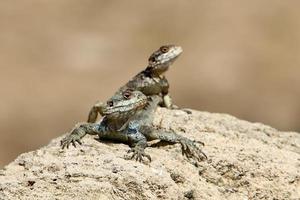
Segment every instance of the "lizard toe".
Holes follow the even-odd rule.
[[[133,147],[135,148],[131,148],[130,151],[129,149],[127,153],[132,153],[132,154],[129,159],[132,160],[136,160],[138,162],[142,162],[144,161],[144,157],[146,157],[151,163],[151,159],[152,160],[150,155],[145,153],[144,151],[145,150],[137,147]]]
[[[207,158],[206,154],[199,148],[194,144],[197,142],[190,140],[186,139],[182,139],[180,142],[180,143],[182,147],[182,154],[188,158],[189,159],[193,158],[199,161],[206,160]],[[202,144],[202,142],[198,142],[201,144]]]

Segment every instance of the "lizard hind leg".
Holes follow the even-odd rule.
[[[207,158],[206,154],[195,144],[198,143],[199,143],[204,146],[204,143],[200,142],[196,142],[187,138],[177,134],[173,132],[169,132],[157,130],[157,133],[153,134],[152,132],[151,137],[153,139],[159,139],[162,141],[168,142],[171,143],[178,143],[181,145],[182,153],[185,156],[189,159],[192,158],[194,158],[199,161],[206,160]]]
[[[92,107],[90,110],[88,117],[88,118],[87,122],[92,123],[96,122],[96,121],[99,113],[101,116],[101,112],[103,105],[104,107],[104,103],[103,103],[99,101],[97,101]]]
[[[184,138],[184,137],[180,139],[179,142],[181,144],[182,154],[188,158],[195,158],[199,161],[206,160],[207,158],[206,154],[198,147],[195,144],[195,142],[187,138]],[[200,142],[198,143],[202,144],[204,143]]]

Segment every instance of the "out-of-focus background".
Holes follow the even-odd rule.
[[[183,46],[184,52],[167,73],[171,86],[170,90],[175,104],[204,111],[228,113],[243,119],[262,122],[283,130],[300,130],[299,118],[300,114],[300,14],[299,10],[300,2],[289,0],[216,1],[188,0],[177,1],[171,0],[158,1],[58,0],[34,0],[20,1],[0,1],[0,96],[0,166],[5,165],[20,153],[34,149],[46,144],[52,139],[70,130],[77,122],[86,120],[89,109],[96,100],[106,101],[118,88],[146,66],[148,56],[161,45],[171,43]]]

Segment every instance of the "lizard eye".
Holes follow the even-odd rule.
[[[129,99],[131,97],[131,93],[127,91],[123,94],[123,96],[125,99]]]
[[[169,47],[165,46],[161,47],[160,50],[164,53],[168,52],[169,51]]]
[[[108,106],[112,107],[114,105],[113,101],[108,101],[107,104]]]

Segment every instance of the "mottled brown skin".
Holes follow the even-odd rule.
[[[153,53],[151,55],[148,60],[148,65],[145,70],[142,71],[135,76],[128,82],[117,91],[114,95],[118,95],[128,89],[140,91],[147,96],[158,95],[162,96],[163,100],[161,106],[169,108],[173,107],[172,101],[168,93],[169,88],[169,84],[167,80],[163,74],[167,71],[169,67],[178,57],[182,52],[182,48],[178,46],[172,45],[166,45],[161,47]],[[96,121],[98,114],[101,114],[101,107],[104,105],[100,102],[97,102],[91,109],[89,113],[88,119],[87,121],[92,123]]]
[[[100,139],[102,138],[129,144],[132,147],[129,153],[133,153],[130,158],[138,161],[142,161],[144,157],[148,158],[151,162],[151,156],[145,153],[145,148],[148,146],[147,141],[156,140],[164,141],[172,144],[176,143],[180,143],[182,147],[182,153],[188,158],[193,158],[199,161],[207,158],[205,154],[204,154],[194,141],[170,131],[161,130],[152,125],[154,113],[158,105],[162,100],[161,96],[156,95],[148,97],[139,91],[133,91],[128,89],[123,92],[116,94],[101,108],[101,113],[104,117],[100,123],[84,123],[73,129],[71,133],[64,138],[61,142],[62,148],[69,147],[70,143],[75,147],[76,142],[81,144],[81,139],[87,134],[94,135],[98,135]]]

